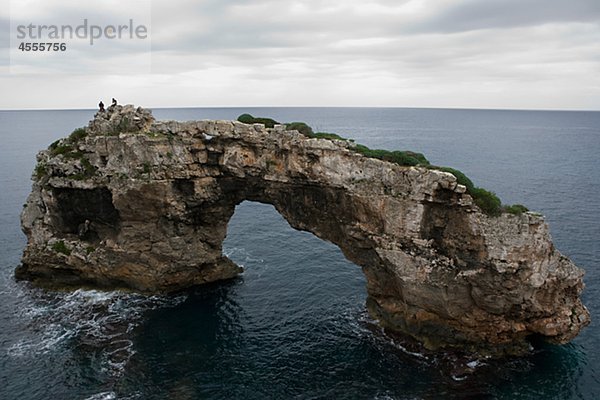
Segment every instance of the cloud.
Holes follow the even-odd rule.
[[[0,57],[4,57],[8,58],[8,49],[10,45],[10,19],[0,16]],[[2,59],[0,59],[0,65],[4,64]]]
[[[542,25],[540,24],[577,22],[584,23],[600,23],[600,3],[596,0],[496,0],[467,0],[454,2],[443,8],[439,13],[421,21],[417,21],[409,27],[408,31],[421,32],[444,32],[449,33],[480,29],[503,29],[517,27]]]
[[[34,81],[40,91],[52,93],[59,81],[76,89],[64,91],[65,106],[76,107],[81,97],[75,90],[85,90],[95,94],[109,88],[121,98],[140,99],[159,106],[232,105],[371,105],[404,106],[563,108],[600,108],[600,57],[596,48],[600,38],[600,5],[597,1],[517,0],[365,0],[361,1],[303,0],[179,0],[175,8],[172,1],[154,0],[152,4],[152,74],[130,67],[144,56],[144,50],[122,47],[124,43],[113,43],[106,47],[99,46],[91,53],[78,48],[68,63],[39,61],[35,65],[36,74],[0,76],[0,83],[9,90]],[[42,7],[36,11],[39,18],[52,16],[80,21],[83,15],[94,21],[111,21],[111,8],[90,3],[71,8],[61,3],[63,8]],[[24,98],[19,104],[44,104],[44,95],[31,99]],[[123,18],[136,9],[131,8],[118,11]],[[119,74],[119,66],[129,67],[124,75]],[[0,107],[12,106],[1,102]]]

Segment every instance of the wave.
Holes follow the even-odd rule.
[[[101,392],[103,393],[98,393],[86,398],[85,400],[116,400],[117,398],[116,393],[112,392]]]
[[[101,370],[110,375],[120,375],[136,351],[130,334],[142,321],[143,314],[152,309],[174,307],[186,300],[187,295],[183,294],[176,296],[147,296],[119,291],[110,292],[80,289],[70,293],[56,292],[48,292],[37,289],[22,288],[28,295],[21,297],[25,303],[20,313],[26,324],[25,336],[7,348],[7,355],[11,357],[34,357],[60,350],[66,345],[79,348],[99,358]],[[98,394],[106,396],[101,398],[110,398],[109,392]]]
[[[95,394],[85,398],[84,400],[129,400],[140,399],[142,398],[141,394],[137,393],[132,395],[130,395],[123,397],[119,397],[116,393],[111,391],[106,391],[108,392],[103,392]]]

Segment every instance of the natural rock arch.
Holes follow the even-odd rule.
[[[29,240],[16,276],[42,284],[91,285],[110,288],[121,287],[150,292],[170,291],[237,276],[241,269],[222,254],[222,244],[235,206],[245,200],[272,204],[292,227],[310,232],[339,246],[348,259],[361,266],[367,278],[368,308],[384,327],[411,335],[430,348],[459,347],[495,354],[525,352],[527,336],[538,335],[561,344],[573,338],[589,321],[589,314],[579,299],[583,273],[553,247],[543,217],[532,213],[491,218],[481,213],[452,174],[422,168],[404,167],[356,154],[351,142],[311,139],[277,126],[273,129],[227,121],[155,122],[147,110],[118,106],[107,113],[98,113],[81,139],[62,140],[39,154],[33,189],[22,215],[22,226]]]

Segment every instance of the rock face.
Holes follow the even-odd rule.
[[[553,247],[544,219],[535,213],[489,217],[481,213],[452,174],[418,167],[404,167],[363,156],[353,151],[353,143],[338,140],[310,139],[294,131],[228,121],[158,122],[144,109],[118,105],[98,114],[89,126],[39,153],[33,188],[22,214],[22,227],[29,240],[16,276],[42,285],[126,288],[147,292],[169,292],[196,285],[235,277],[242,270],[221,253],[227,227],[236,205],[245,200],[272,204],[294,228],[310,232],[339,246],[348,259],[361,266],[367,279],[369,312],[388,330],[410,335],[432,349],[451,347],[495,355],[523,353],[528,347],[527,339],[535,335],[562,344],[574,338],[591,318],[580,300],[583,272]]]

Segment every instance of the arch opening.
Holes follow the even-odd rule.
[[[244,201],[236,206],[235,211],[227,226],[227,235],[223,243],[223,253],[237,264],[246,267],[246,273],[255,276],[263,272],[256,274],[252,271],[252,267],[262,265],[262,269],[282,268],[286,270],[282,274],[290,273],[292,278],[303,274],[306,267],[310,268],[309,273],[322,279],[333,278],[343,281],[349,278],[355,281],[360,281],[363,287],[365,283],[364,276],[357,265],[346,259],[339,247],[308,232],[293,228],[281,214],[270,204],[252,201]],[[346,274],[344,270],[353,270]],[[322,275],[319,271],[324,271]]]

